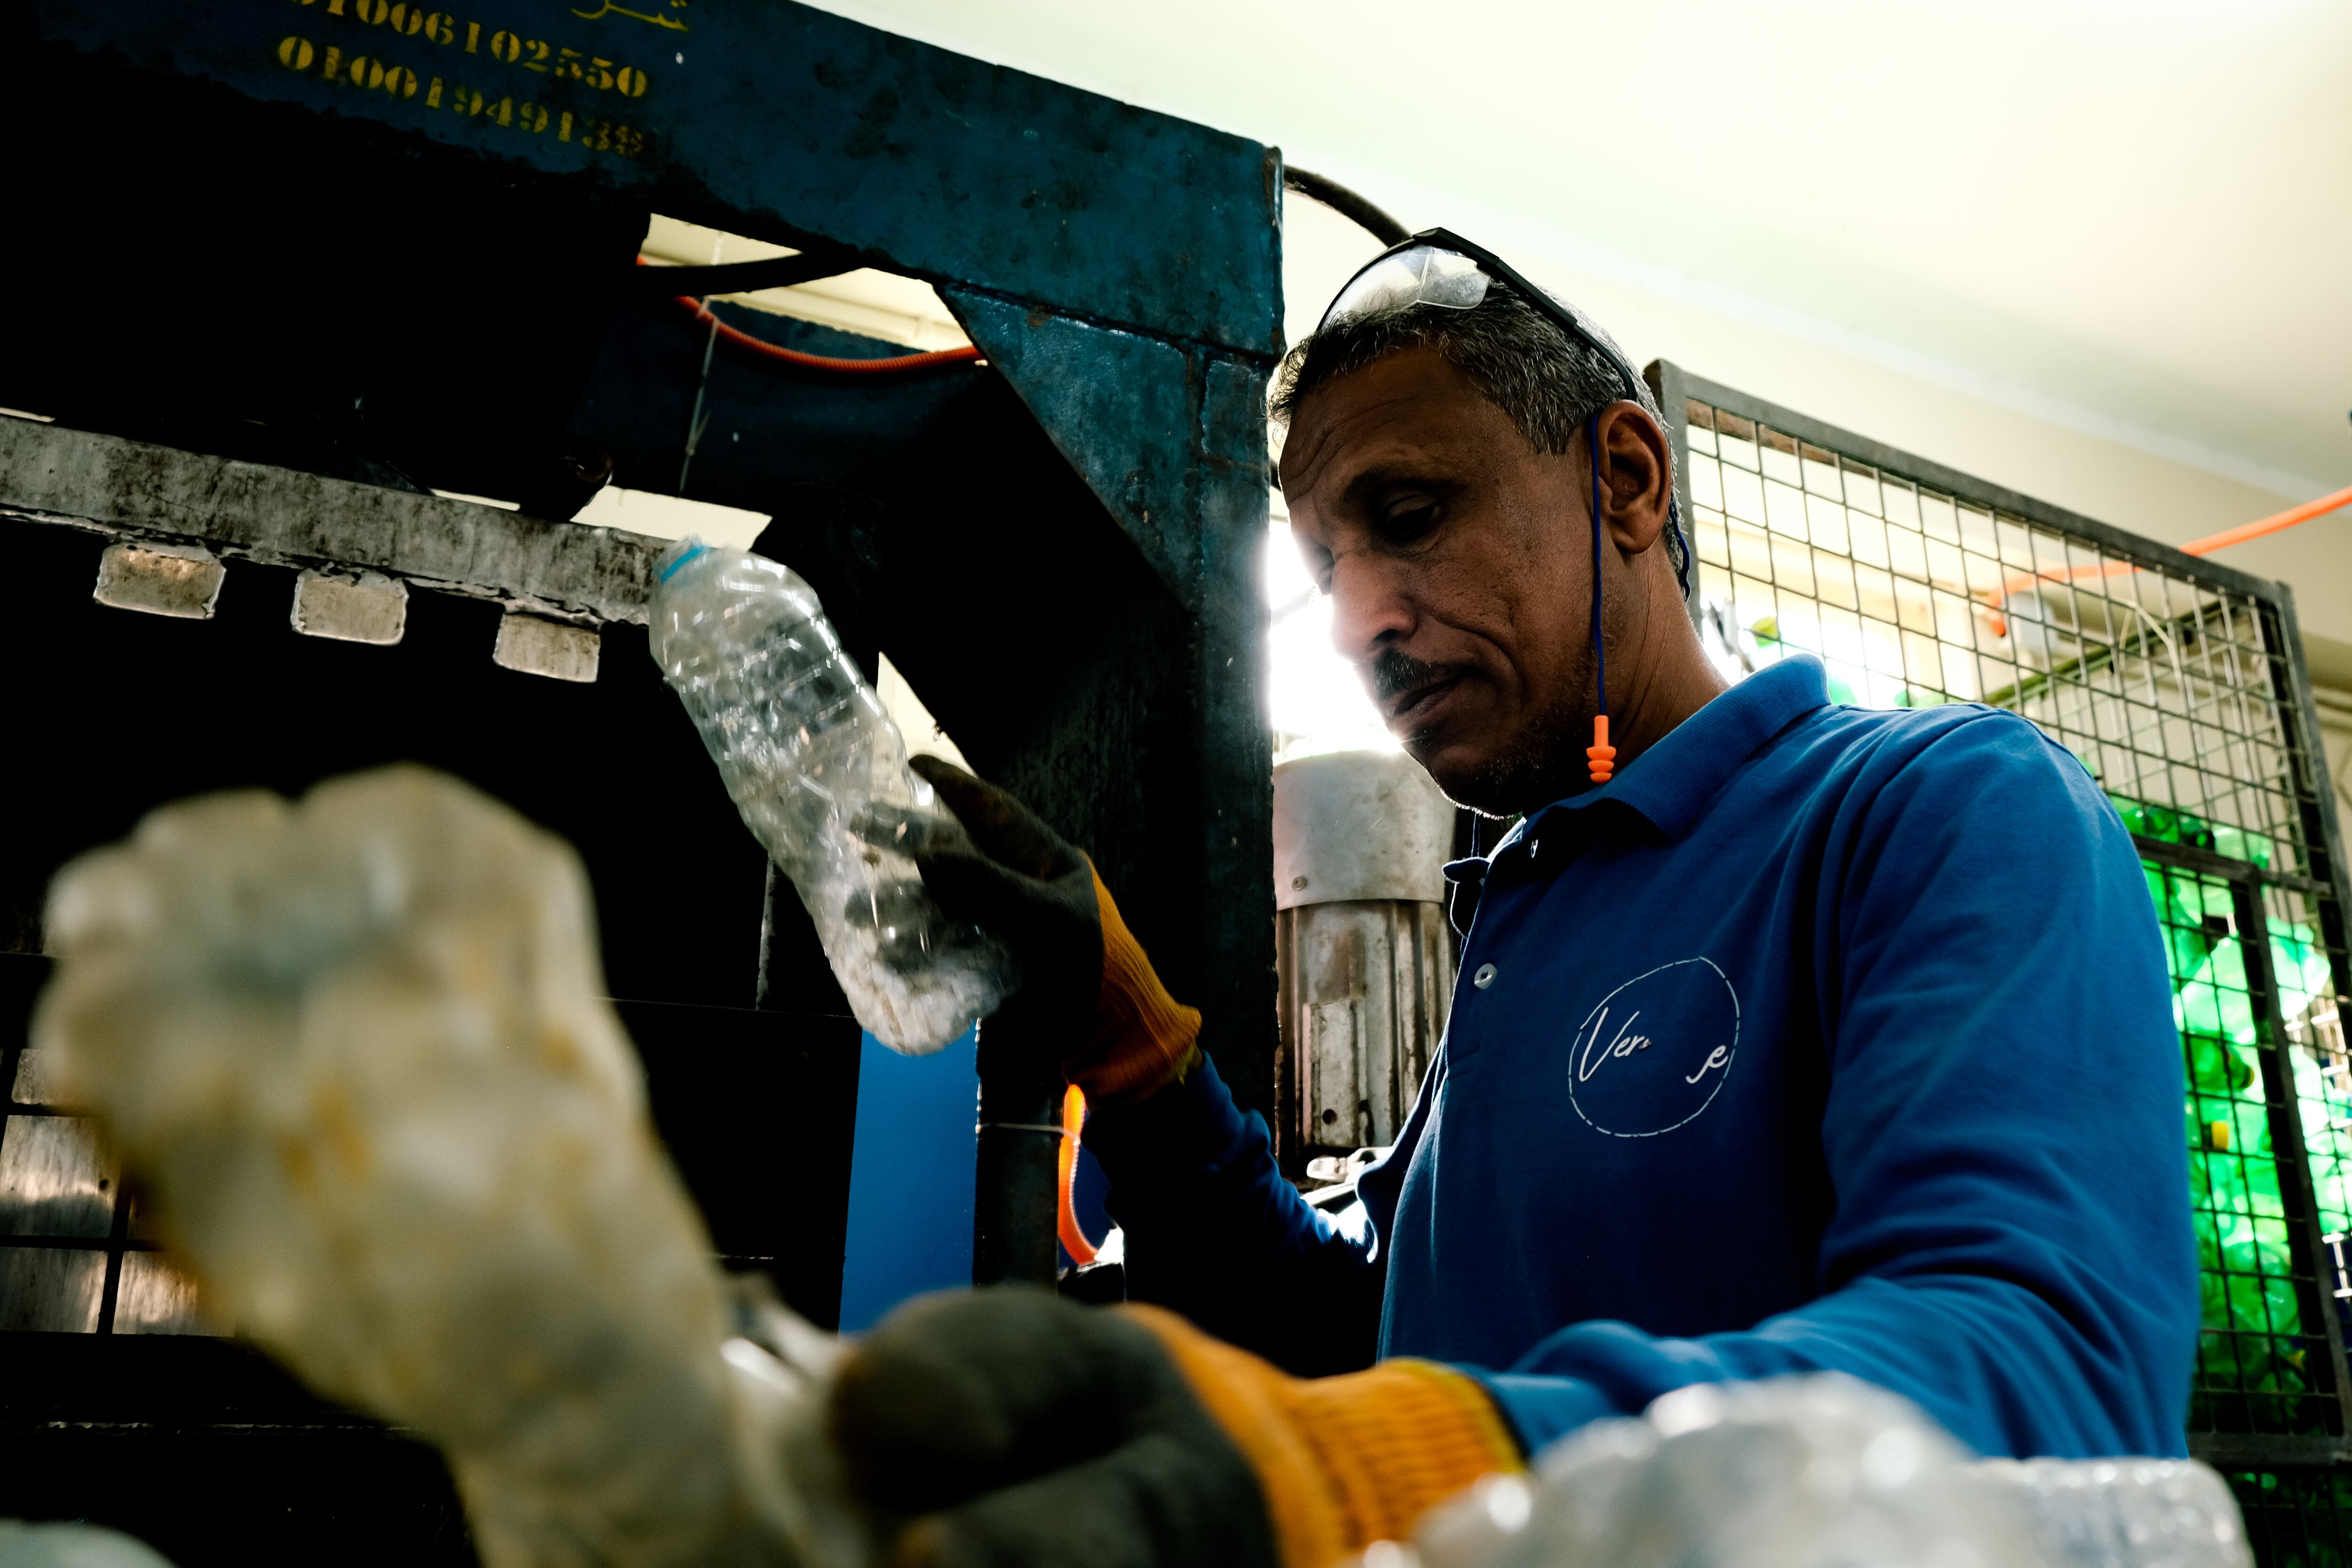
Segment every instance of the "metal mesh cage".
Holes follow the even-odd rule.
[[[2352,1300],[2351,1076],[2336,1001],[2346,983],[2341,849],[2289,597],[2284,587],[2114,530],[1660,364],[1649,373],[1669,417],[1695,560],[1691,612],[1712,658],[1733,679],[1799,651],[1823,660],[1834,700],[1879,708],[1979,701],[2018,711],[2074,753],[2106,793],[2137,844],[2168,949],[2183,1051],[2185,1109],[2205,1314],[2189,1413],[2191,1450],[2222,1466],[2331,1466],[2341,1458],[2347,1434],[2341,1307]],[[2267,1563],[2342,1556],[2334,1468],[2258,1468],[2236,1477]]]
[[[2352,1526],[2352,1473],[2340,1469],[2288,1469],[2232,1472],[2227,1478],[2240,1506],[2256,1561],[2274,1568],[2344,1568],[2347,1526]]]
[[[132,1334],[208,1332],[196,1314],[194,1286],[165,1261],[114,1158],[101,1144],[89,1121],[56,1110],[39,1052],[18,1047],[0,1054],[10,1091],[0,1121],[0,1329]]]
[[[2312,953],[2307,933],[2284,935],[2242,907],[2247,892],[2227,879],[2150,859],[2144,864],[2167,945],[2185,1056],[2192,1204],[2204,1289],[2204,1325],[2193,1382],[2189,1422],[2193,1433],[2341,1434],[2340,1409],[2334,1396],[2319,1272],[2326,1259],[2296,1238],[2309,1234],[2310,1205],[2276,1152],[2305,1130],[2301,1087],[2316,1089],[2317,1061],[2309,1051],[2279,1050],[2266,1021],[2262,964],[2248,947],[2268,937],[2271,976],[2305,1020],[2311,997],[2298,988],[2298,968]]]
[[[1749,668],[1795,650],[1816,654],[1830,668],[1834,696],[1866,706],[1896,708],[1976,700],[2021,711],[2074,751],[2121,804],[2194,816],[2223,852],[2302,870],[2309,864],[2302,801],[2293,784],[2295,739],[2283,711],[2284,655],[2265,626],[2260,599],[2158,562],[2153,543],[2133,555],[1688,397],[1685,459],[1703,623],[1727,660]]]

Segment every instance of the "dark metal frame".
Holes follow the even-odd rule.
[[[2328,1436],[2263,1435],[2193,1434],[2191,1449],[2210,1463],[2242,1467],[2284,1462],[2325,1462],[2344,1457],[2347,1433],[2352,1433],[2352,1385],[2347,1385],[2346,1347],[2339,1315],[2322,1289],[2328,1272],[2315,1193],[2302,1134],[2301,1102],[2284,1056],[2288,1045],[2273,969],[2269,926],[2262,895],[2261,868],[2216,856],[2231,868],[2207,870],[2230,880],[2233,917],[2256,1012],[2267,1040],[2257,1053],[2269,1119],[2269,1131],[2287,1215],[2299,1311],[2305,1324],[2322,1324],[2329,1354],[2328,1384],[2336,1399],[2337,1430]],[[2173,845],[2140,846],[2148,859],[2178,865]]]
[[[815,584],[854,657],[890,656],[975,764],[1093,853],[1171,984],[1208,1016],[1202,1040],[1245,1107],[1270,1107],[1274,1055],[1270,756],[1259,694],[1265,613],[1256,583],[1267,508],[1264,385],[1280,349],[1281,156],[1262,144],[905,39],[800,5],[574,8],[562,0],[508,0],[452,44],[415,8],[268,0],[222,0],[186,16],[122,0],[29,0],[2,26],[22,90],[0,104],[0,125],[33,145],[18,203],[69,228],[135,206],[174,257],[210,268],[161,324],[134,309],[60,316],[46,300],[134,298],[154,254],[14,252],[0,260],[11,352],[0,359],[0,399],[121,458],[0,522],[43,552],[96,553],[100,531],[210,540],[230,564],[216,632],[253,632],[254,593],[308,563],[362,564],[405,529],[409,546],[517,531],[571,547],[597,531],[484,519],[423,489],[532,500],[574,450],[602,449],[618,483],[772,514],[759,546]],[[272,1369],[229,1342],[45,1334],[19,1361],[68,1369],[0,1387],[0,1512],[69,1511],[140,1530],[182,1563],[270,1560],[257,1532],[304,1510],[340,1560],[374,1561],[401,1517],[446,1522],[447,1481],[385,1483],[331,1443],[300,1443],[296,1465],[236,1467],[256,1440],[331,1419],[293,1386],[259,1399]],[[690,1120],[663,1130],[707,1213],[730,1194],[726,1152],[792,1148],[764,1176],[836,1210],[833,1159],[855,1089],[855,1037],[796,898],[769,898],[756,995],[624,987],[660,1123],[667,1082]],[[635,298],[632,256],[652,211],[933,282],[985,358],[911,376],[831,377],[709,343],[668,300]],[[647,542],[611,541],[601,561],[512,556],[513,572],[407,547],[373,563],[417,587],[404,649],[484,715],[491,603],[604,628],[606,688],[637,704],[654,676],[628,605]],[[1001,1153],[1003,1212],[977,1215],[979,1269],[1052,1279],[1055,1137],[1016,1133]],[[738,1261],[779,1268],[786,1297],[822,1319],[840,1235],[752,1192],[737,1192]],[[751,949],[760,857],[730,813],[704,846],[709,908]],[[58,858],[127,829],[128,817],[46,834],[6,881],[7,946],[37,947],[37,890]],[[718,304],[731,324],[779,346],[844,357],[889,357],[899,345]],[[530,71],[492,29],[651,79],[624,115],[609,81]],[[370,526],[325,534],[239,530],[270,497],[329,520],[362,507]],[[783,1006],[820,1013],[824,1045],[781,1060],[770,1040]],[[600,773],[671,766],[680,747],[612,746],[578,744]],[[173,784],[131,767],[117,773],[152,797],[252,781],[236,759],[217,775]],[[1054,1101],[1018,1083],[987,1120],[1049,1122]],[[86,633],[102,653],[162,645],[130,616]],[[111,1496],[127,1471],[152,1478],[152,1533]],[[302,647],[277,671],[290,690],[346,653]],[[0,465],[0,514],[33,467],[23,431]],[[600,733],[685,721],[661,692]],[[744,1062],[798,1076],[790,1094],[743,1091]],[[724,799],[699,755],[665,788]],[[682,433],[707,417],[715,436],[681,476]],[[530,714],[576,713],[580,692],[549,686]],[[315,1520],[329,1475],[351,1480],[334,1520]],[[89,615],[85,575],[46,608]],[[161,482],[219,472],[246,489]],[[645,858],[608,857],[625,881]]]
[[[207,222],[285,222],[243,248],[336,256],[331,293],[302,294],[311,277],[225,273],[173,319],[172,341],[250,342],[251,353],[184,354],[239,396],[287,381],[271,357],[289,319],[332,321],[355,351],[337,392],[311,409],[363,458],[394,457],[418,483],[471,494],[517,496],[546,448],[576,440],[607,448],[623,485],[667,489],[678,469],[668,361],[702,347],[665,300],[627,302],[635,269],[612,242],[653,210],[932,281],[986,357],[986,369],[846,389],[719,353],[710,385],[741,438],[703,447],[691,468],[690,497],[776,513],[782,450],[812,485],[855,489],[878,437],[910,442],[994,413],[977,405],[1009,392],[1153,577],[1170,624],[1115,654],[1174,745],[1115,779],[1098,726],[1027,736],[1034,766],[998,774],[1096,857],[1153,930],[1138,932],[1209,1018],[1203,1041],[1246,1106],[1271,1104],[1269,774],[1259,691],[1265,612],[1255,582],[1265,517],[1265,383],[1280,351],[1281,159],[1276,149],[789,4],[610,10],[526,0],[482,15],[482,51],[386,23],[388,8],[221,0],[194,21],[125,0],[31,0],[16,26],[28,89],[0,119],[85,126],[37,161],[36,209],[156,203],[201,183],[204,202],[157,222],[184,254],[208,254]],[[100,315],[43,337],[56,311],[30,311],[0,371],[0,402],[184,449],[236,455],[221,439],[255,440],[251,421],[190,422],[236,400],[216,387],[114,372],[152,349],[149,324]],[[794,569],[846,580],[928,526],[1038,542],[996,444],[956,452],[974,480],[961,495],[925,495],[877,524],[827,515],[795,540]],[[887,647],[951,733],[989,729],[1024,686],[975,679],[968,639],[884,607],[844,636]],[[586,123],[612,112],[642,132],[626,152],[563,134],[572,121],[454,114],[442,78]],[[640,71],[635,97],[511,61],[493,26]],[[31,253],[0,263],[12,299],[108,296],[107,258],[80,257],[57,276]],[[1004,622],[1023,633],[1083,608],[1087,584],[1045,584]],[[1127,806],[1105,783],[1152,796],[1153,831],[1127,835],[1096,817]],[[356,89],[330,67],[364,54],[418,89]],[[545,300],[513,333],[480,329],[480,300]],[[885,478],[906,490],[927,479],[900,456]],[[147,190],[183,152],[205,164]],[[449,233],[478,240],[460,268],[446,253]],[[258,459],[298,469],[320,458],[269,452]],[[778,437],[785,416],[808,424],[797,444]],[[373,215],[394,210],[411,220],[380,235]],[[365,212],[365,233],[333,226]]]
[[[2321,940],[2329,959],[2340,1019],[2352,996],[2352,973],[2347,973],[2345,911],[2352,903],[2341,829],[2320,746],[2318,719],[2291,592],[2285,585],[2165,545],[1700,377],[1662,359],[1646,366],[1644,376],[1664,413],[1674,458],[1676,498],[1685,519],[1694,517],[1689,472],[1688,405],[1694,401],[2021,522],[2074,537],[2107,554],[2252,600],[2285,731],[2284,751],[2292,772],[2306,864],[2300,869],[2264,868],[2207,849],[2134,836],[2146,859],[2229,881],[2253,1003],[2266,1039],[2259,1053],[2284,1202],[2301,1212],[2289,1214],[2291,1245],[2305,1323],[2322,1324],[2330,1361],[2326,1388],[2336,1396],[2336,1431],[2329,1436],[2191,1434],[2192,1453],[2218,1466],[2250,1468],[2342,1464],[2352,1458],[2352,1390],[2343,1321],[2319,1283],[2332,1279],[2294,1088],[2283,1058],[2286,1038],[2273,976],[2263,889],[2276,887],[2308,896],[2316,906]],[[1695,566],[1689,606],[1696,616],[1699,575]]]

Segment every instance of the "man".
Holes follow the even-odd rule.
[[[1097,1107],[1087,1136],[1110,1176],[1138,1310],[1094,1315],[1037,1295],[1003,1291],[917,1305],[881,1328],[850,1361],[836,1411],[845,1452],[907,1562],[1324,1563],[1406,1529],[1429,1502],[1580,1426],[1692,1382],[1835,1368],[1905,1394],[1985,1454],[2178,1454],[2200,1302],[2189,1228],[2177,1045],[2160,941],[2128,836],[2076,761],[2018,717],[1972,705],[1885,713],[1830,705],[1818,663],[1790,658],[1725,691],[1682,612],[1667,438],[1614,345],[1478,249],[1438,230],[1369,268],[1285,365],[1276,409],[1290,422],[1280,472],[1299,547],[1334,606],[1334,633],[1406,747],[1456,802],[1517,824],[1491,857],[1448,868],[1465,941],[1449,1031],[1398,1144],[1337,1219],[1309,1210],[1274,1168],[1262,1121],[1241,1116],[1084,860],[1002,794],[942,766],[928,771],[971,835],[920,857],[942,902],[1006,934],[1030,963],[1030,986],[983,1034],[983,1049],[1051,1051]]]

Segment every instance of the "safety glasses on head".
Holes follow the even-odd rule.
[[[1346,319],[1381,315],[1415,304],[1431,304],[1454,309],[1471,309],[1484,300],[1491,279],[1474,258],[1417,237],[1383,254],[1358,272],[1327,308],[1318,331]]]
[[[1567,305],[1527,280],[1493,253],[1442,227],[1424,230],[1390,248],[1357,272],[1334,298],[1318,322],[1318,332],[1345,320],[1374,317],[1422,304],[1468,310],[1484,301],[1491,281],[1500,279],[1567,336],[1601,355],[1615,371],[1627,399],[1640,402],[1641,382],[1621,354]]]
[[[1484,302],[1493,280],[1501,280],[1568,337],[1601,356],[1615,371],[1624,399],[1640,404],[1642,384],[1622,355],[1570,307],[1532,284],[1491,252],[1444,228],[1431,228],[1395,245],[1357,272],[1334,298],[1318,324],[1318,332],[1346,321],[1374,318],[1421,304],[1466,311]],[[1592,484],[1591,511],[1594,584],[1590,628],[1595,663],[1594,743],[1587,752],[1592,783],[1606,784],[1613,775],[1616,750],[1609,742],[1604,650],[1599,587],[1601,565],[1600,457],[1597,412],[1586,424]],[[1666,546],[1685,601],[1690,598],[1690,548],[1681,524],[1678,499],[1669,494]]]

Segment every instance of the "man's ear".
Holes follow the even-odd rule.
[[[1664,534],[1672,496],[1670,448],[1665,432],[1639,403],[1620,399],[1598,416],[1601,473],[1601,522],[1611,541],[1625,557],[1638,556],[1653,547]]]

